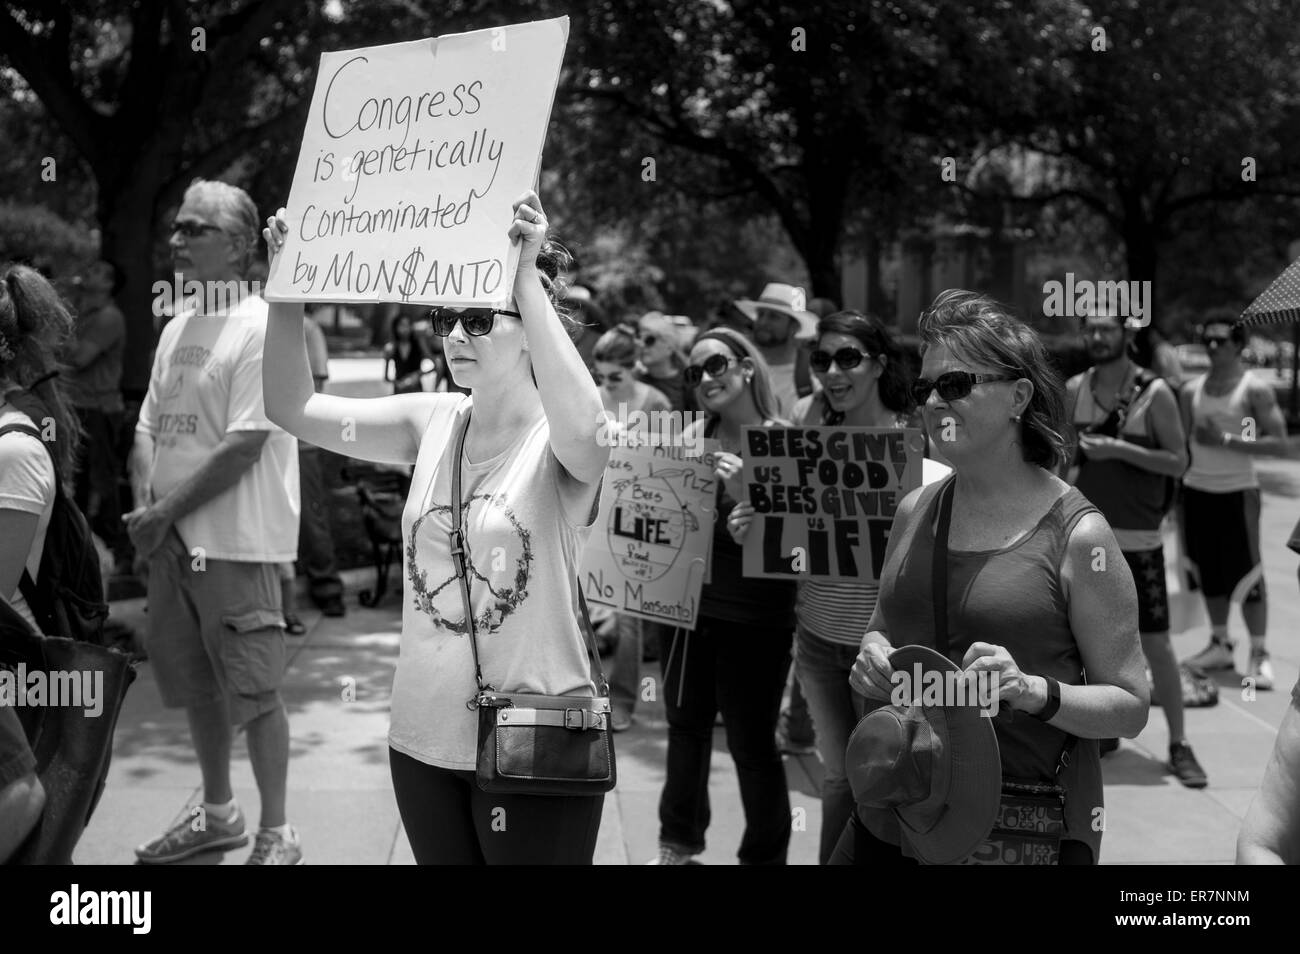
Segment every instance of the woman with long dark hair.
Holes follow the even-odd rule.
[[[820,863],[826,864],[853,810],[853,799],[845,769],[845,747],[863,710],[862,699],[851,691],[849,679],[867,621],[875,607],[878,591],[876,583],[810,578],[799,583],[796,607],[795,672],[808,703],[816,735],[816,748],[823,765]],[[879,319],[848,309],[819,320],[810,362],[822,389],[800,400],[795,408],[796,424],[850,427],[905,428],[915,407],[910,391],[910,379],[901,349]],[[746,501],[732,511],[730,526],[737,544],[744,542],[755,509]],[[946,472],[947,468],[927,460],[927,468],[934,466]]]
[[[794,585],[778,581],[742,577],[742,551],[728,533],[727,520],[743,493],[739,481],[744,426],[780,425],[767,364],[751,341],[729,329],[716,328],[696,338],[684,376],[706,418],[692,426],[721,445],[716,467],[718,485],[710,582],[704,585],[695,631],[676,629],[661,637],[665,703],[669,726],[666,778],[660,802],[659,864],[686,864],[705,848],[705,835],[710,819],[708,780],[715,717],[721,710],[729,750],[736,766],[747,825],[738,853],[741,864],[785,864],[790,833],[790,806],[784,767],[774,739],[781,699],[789,669],[793,624]]]
[[[58,355],[74,331],[74,319],[57,292],[35,269],[11,264],[0,273],[0,429],[13,425],[38,431],[41,437],[19,430],[0,435],[0,602],[5,602],[37,632],[41,630],[21,591],[20,582],[25,571],[36,581],[44,551],[46,534],[56,498],[56,481],[62,478],[69,496],[81,431],[77,417],[60,384]],[[35,772],[36,763],[18,719],[8,707],[0,704],[0,864],[9,859],[40,820],[46,794]],[[43,440],[52,441],[48,452]]]
[[[406,602],[391,704],[390,763],[398,807],[417,862],[462,864],[591,863],[604,797],[485,793],[475,784],[477,714],[466,706],[477,690],[470,626],[475,630],[484,682],[502,691],[592,697],[596,693],[579,618],[578,560],[594,520],[609,450],[597,440],[603,408],[595,385],[557,311],[568,254],[547,240],[547,221],[535,192],[517,199],[509,235],[521,248],[514,284],[498,307],[433,309],[434,332],[444,337],[452,375],[473,394],[418,393],[359,400],[314,392],[304,347],[299,304],[271,303],[262,382],[268,417],[302,440],[363,460],[416,465],[403,517],[404,567],[412,598]],[[472,616],[467,618],[449,537],[453,506],[462,505]],[[283,209],[264,232],[272,254],[278,254],[288,230]],[[461,472],[461,501],[453,500],[453,474]],[[355,434],[343,435],[338,422],[355,421]]]
[[[965,671],[991,681],[1004,711],[995,721],[1003,778],[1059,785],[1065,792],[1061,864],[1096,864],[1102,835],[1095,821],[1103,804],[1098,738],[1134,737],[1144,727],[1150,702],[1137,631],[1137,602],[1133,579],[1109,526],[1093,505],[1055,474],[1065,456],[1063,388],[1036,333],[992,300],[970,291],[943,292],[920,319],[924,363],[912,394],[922,406],[925,428],[955,469],[952,477],[910,493],[900,504],[890,533],[876,606],[851,675],[852,686],[871,700],[889,700],[893,687],[889,650],[902,644],[938,648]],[[916,863],[895,815],[857,809],[833,855],[832,862],[883,865]],[[939,634],[932,581],[936,548],[940,554],[948,611]]]
[[[42,441],[50,441],[59,478],[70,488],[82,433],[78,418],[65,392],[58,357],[75,331],[74,318],[54,287],[35,270],[18,264],[6,268],[0,281],[0,402],[0,426],[22,424],[41,432],[41,439],[16,431],[0,437],[0,595],[36,627],[36,620],[17,587],[24,568],[35,578],[43,550],[44,534],[53,508],[56,472]]]

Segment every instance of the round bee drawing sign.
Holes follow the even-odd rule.
[[[693,628],[711,540],[716,478],[710,468],[698,462],[660,458],[646,451],[615,447],[608,466],[599,516],[584,555],[581,576],[588,601],[641,617]]]

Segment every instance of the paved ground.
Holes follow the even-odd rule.
[[[1200,793],[1184,789],[1162,771],[1168,735],[1160,710],[1155,708],[1143,734],[1106,759],[1106,828],[1103,863],[1231,863],[1240,822],[1255,792],[1300,664],[1300,595],[1296,574],[1297,558],[1284,543],[1300,512],[1300,462],[1261,463],[1264,484],[1263,539],[1267,584],[1271,598],[1270,646],[1278,681],[1278,690],[1246,698],[1237,675],[1222,676],[1220,705],[1188,712],[1188,734],[1210,777],[1210,787]],[[308,863],[413,864],[391,792],[385,742],[391,676],[397,655],[401,597],[395,594],[374,610],[358,607],[355,594],[370,582],[369,573],[348,573],[349,613],[343,620],[303,612],[309,634],[295,641],[285,691],[291,721],[290,816],[302,833]],[[151,669],[143,664],[120,719],[107,791],[75,855],[79,864],[133,863],[132,847],[152,837],[198,802],[198,775],[183,714],[162,708]],[[643,706],[634,729],[618,737],[620,785],[607,800],[597,852],[598,864],[643,863],[656,853],[658,797],[662,782],[667,734],[661,704]],[[710,786],[714,814],[703,863],[733,864],[744,824],[735,773],[718,728]],[[820,764],[814,756],[786,760],[793,812],[790,863],[816,864],[820,814]],[[1209,631],[1195,595],[1175,596],[1176,650],[1182,658],[1202,647]],[[233,772],[238,799],[255,818],[257,798],[242,739],[237,744]],[[143,600],[115,604],[114,613],[143,626]],[[242,863],[249,850],[204,856],[198,863]],[[1234,614],[1231,633],[1245,643],[1241,618]],[[648,663],[643,675],[657,677],[657,665]]]

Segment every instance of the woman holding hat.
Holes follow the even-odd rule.
[[[1054,474],[1064,454],[1062,387],[1036,334],[988,298],[968,291],[948,290],[921,317],[923,366],[912,393],[923,410],[925,429],[954,467],[953,477],[908,494],[897,511],[883,567],[878,601],[849,681],[857,691],[875,698],[889,697],[893,689],[890,647],[912,645],[935,648],[946,635],[948,658],[968,673],[994,674],[1002,711],[994,722],[1004,778],[1056,783],[1066,791],[1061,863],[1094,864],[1100,858],[1102,786],[1097,739],[1136,736],[1146,723],[1149,697],[1137,631],[1137,600],[1131,573],[1104,518],[1081,494]],[[907,863],[914,856],[900,827],[859,806],[837,847],[831,863]],[[935,596],[932,581],[937,570],[946,591]],[[948,612],[936,620],[935,598]]]
[[[710,583],[704,584],[696,630],[675,629],[661,640],[665,702],[669,726],[666,780],[660,802],[660,864],[686,864],[703,849],[709,819],[708,780],[715,716],[721,710],[729,749],[737,769],[747,825],[738,853],[741,864],[785,864],[791,828],[789,796],[782,758],[776,747],[775,732],[790,660],[793,625],[794,585],[742,576],[742,551],[727,532],[727,520],[740,494],[742,427],[782,424],[775,409],[766,363],[750,341],[730,329],[715,329],[701,335],[693,345],[684,376],[704,414],[703,435],[721,443],[715,475],[719,478]]]

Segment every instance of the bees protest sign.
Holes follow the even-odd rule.
[[[921,484],[924,434],[914,429],[812,427],[744,427],[742,485],[756,512],[744,543],[743,570],[744,576],[789,579],[811,576],[867,582],[878,581],[894,513],[903,497]]]

